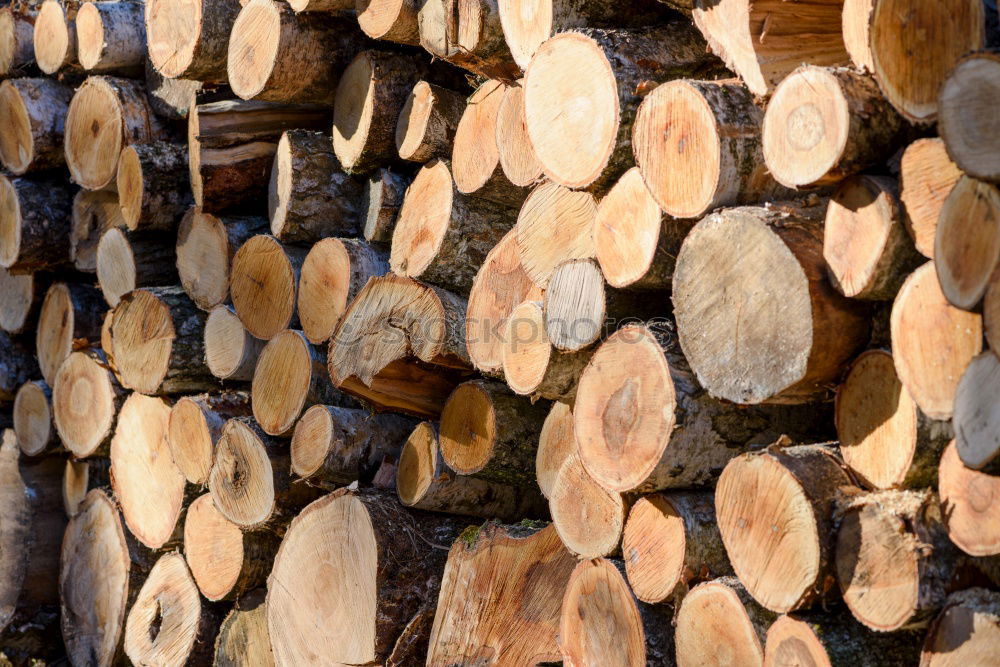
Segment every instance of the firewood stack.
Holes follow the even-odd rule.
[[[16,0],[0,9],[0,615],[0,651],[14,665],[68,658],[70,665],[373,665],[400,666],[986,665],[1000,662],[1000,64],[995,4],[973,0],[108,0]]]

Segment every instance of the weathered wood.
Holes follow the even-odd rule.
[[[957,181],[941,208],[934,243],[934,262],[941,291],[952,305],[967,310],[976,310],[982,300],[1000,261],[1000,187],[964,176]]]
[[[989,122],[998,93],[998,78],[1000,74],[1000,56],[988,51],[968,55],[961,59],[948,75],[941,88],[939,100],[939,131],[951,157],[965,173],[971,177],[996,183],[1000,182],[1000,164],[995,156],[998,151],[995,134],[989,128]]]
[[[456,131],[465,109],[466,100],[464,95],[421,79],[414,85],[400,111],[395,131],[395,144],[399,157],[405,160],[422,163],[436,157],[448,157],[451,153]]]

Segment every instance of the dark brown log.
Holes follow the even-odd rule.
[[[967,310],[976,310],[983,298],[1000,260],[1000,187],[964,175],[955,185],[941,209],[935,236],[934,261],[941,290],[952,305]]]
[[[93,74],[111,73],[123,76],[138,76],[144,71],[144,62],[147,57],[146,32],[143,20],[144,3],[131,0],[117,0],[108,2],[88,2],[82,3],[76,17],[75,24],[78,60],[81,67]]]
[[[46,382],[53,384],[60,366],[76,347],[99,342],[103,313],[103,303],[99,290],[89,285],[59,282],[52,284],[46,294],[39,316],[35,342],[35,349],[42,375]]]
[[[919,252],[926,257],[933,259],[936,230],[942,207],[948,196],[962,175],[962,171],[949,159],[943,139],[935,137],[920,139],[909,145],[903,153],[900,164],[900,198],[906,208],[906,224]]]
[[[954,666],[967,665],[991,661],[995,657],[1000,636],[1000,594],[980,588],[973,588],[953,594],[928,632],[920,656],[920,667]]]
[[[22,453],[29,457],[37,456],[60,447],[53,420],[51,402],[51,389],[43,380],[37,380],[23,384],[18,390],[13,404],[13,426],[17,443]]]
[[[757,604],[736,577],[725,577],[695,586],[684,598],[677,611],[675,633],[677,665],[721,664],[761,666],[764,659],[764,646],[767,630],[777,615]]]
[[[34,59],[41,71],[48,75],[54,75],[61,69],[75,69],[77,65],[77,42],[74,21],[80,3],[73,0],[46,0],[40,7],[34,22],[33,44],[34,48]]]
[[[72,216],[69,243],[70,247],[69,252],[70,259],[77,270],[88,273],[95,273],[97,265],[97,250],[100,240],[108,229],[126,226],[117,193],[106,191],[93,191],[80,189],[75,195],[72,204]]]
[[[177,3],[161,0],[151,0],[145,3],[145,26],[147,37],[149,58],[156,70],[166,77],[198,80],[208,83],[227,83],[226,59],[231,28],[239,12],[242,3],[237,0],[201,0],[189,3]]]
[[[190,192],[188,172],[188,154],[185,146],[164,142],[126,146],[119,159],[116,181],[119,201],[126,227],[130,229],[173,231],[181,217],[191,206],[193,200]]]
[[[204,332],[204,346],[206,363],[211,373],[221,380],[240,381],[248,381],[252,380],[258,357],[266,342],[252,336],[246,329],[230,306],[220,305],[211,310],[206,320]]]
[[[249,665],[260,667],[273,667],[274,663],[267,623],[266,590],[258,589],[242,597],[222,622],[215,644],[215,655],[213,664],[217,667],[243,667]]]
[[[105,355],[98,349],[74,351],[60,367],[53,383],[52,406],[55,425],[64,446],[74,457],[83,458],[107,452],[114,429],[118,413],[126,394],[117,381]]]
[[[1000,360],[994,352],[988,350],[974,357],[965,368],[955,393],[952,421],[954,426],[957,452],[965,465],[976,470],[986,469],[1000,454],[1000,439],[996,431],[998,419],[991,397],[995,395],[996,388],[1000,383]]]
[[[47,291],[48,282],[44,274],[38,273],[14,274],[5,269],[0,269],[0,329],[14,335],[25,333],[35,326],[42,302]]]
[[[1000,76],[1000,55],[988,51],[968,55],[961,59],[945,80],[940,92],[939,103],[939,131],[946,144],[949,154],[961,169],[971,177],[996,183],[1000,182],[1000,164],[995,156],[998,150],[995,133],[990,129],[989,122],[998,92]]]
[[[206,394],[184,397],[178,400],[171,409],[166,437],[173,461],[189,483],[202,487],[207,483],[214,456],[216,444],[221,436],[223,427],[228,420],[234,417],[247,416],[251,414],[250,395],[244,392],[226,392],[217,394]]]
[[[0,401],[7,402],[14,400],[19,387],[26,382],[40,375],[38,365],[30,349],[12,338],[5,333],[0,333]]]
[[[464,95],[422,80],[414,85],[400,111],[395,130],[395,146],[400,158],[420,163],[424,163],[435,157],[448,157],[451,153],[456,131],[466,106],[466,100]]]
[[[888,659],[897,664],[915,664],[920,644],[920,633],[903,631],[891,633],[873,632],[859,623],[843,610],[824,613],[816,612],[779,617],[767,632],[764,665],[768,667],[790,667],[804,664],[827,665],[856,665],[860,667],[880,667]]]
[[[302,264],[307,253],[305,249],[282,244],[271,235],[259,234],[248,239],[236,252],[232,260],[229,292],[235,310],[243,324],[251,334],[267,341],[281,331],[299,325],[296,313],[297,291]]]
[[[405,193],[411,181],[410,176],[383,167],[369,177],[365,199],[366,214],[363,234],[365,239],[371,242],[391,242],[392,236],[399,212],[403,202]]]
[[[21,78],[4,81],[0,88],[0,112],[7,121],[0,130],[0,160],[9,171],[18,175],[28,172],[60,167],[64,164],[63,139],[66,115],[73,92],[70,87],[49,78]]]
[[[66,266],[69,261],[70,214],[71,206],[69,191],[64,183],[51,179],[31,180],[24,178],[10,178],[0,174],[0,266],[15,273],[32,272],[39,270]]]
[[[1000,531],[997,516],[1000,511],[1000,505],[996,501],[1000,496],[1000,477],[968,468],[960,458],[954,440],[945,449],[940,461],[937,482],[943,519],[950,540],[963,551],[972,556],[991,556],[1000,554]]]

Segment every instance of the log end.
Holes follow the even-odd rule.
[[[193,501],[187,510],[184,529],[184,555],[198,589],[208,600],[215,601],[223,599],[232,591],[242,571],[244,556],[244,542],[243,533],[239,526],[225,518],[216,507],[210,493],[206,493]]]
[[[216,446],[214,465],[210,472],[208,486],[216,507],[225,518],[245,528],[251,528],[260,525],[269,519],[274,511],[275,503],[274,477],[271,462],[264,444],[252,428],[239,419],[231,419],[226,424]]]
[[[668,599],[685,575],[686,532],[683,518],[666,495],[654,494],[639,499],[630,510],[624,528],[622,540],[622,551],[628,580],[636,597],[645,602],[655,604]],[[691,628],[699,628],[699,624],[692,624]]]
[[[253,378],[251,394],[254,417],[266,433],[273,435],[281,435],[291,432],[307,400],[313,375],[313,360],[309,342],[301,332],[293,330],[285,330],[272,337],[267,343],[259,356]]]
[[[281,34],[281,11],[278,5],[270,0],[250,0],[243,7],[232,26],[227,58],[228,81],[234,93],[241,98],[249,100],[260,94],[266,87],[276,64]]]
[[[48,388],[43,381],[34,381],[23,384],[18,390],[13,404],[13,422],[18,444],[23,454],[27,456],[36,456],[44,452],[55,435],[54,430]]]
[[[938,484],[943,518],[950,539],[964,552],[973,556],[989,556],[1000,554],[1000,477],[973,470],[965,466],[958,454],[954,440],[946,448],[941,458],[938,470]]]
[[[82,458],[91,456],[110,435],[116,418],[116,391],[113,377],[106,361],[99,356],[82,351],[77,351],[70,354],[60,368],[53,383],[52,408],[55,425],[63,444],[75,457]]]
[[[678,664],[706,664],[762,665],[764,657],[764,647],[744,604],[736,590],[722,581],[713,581],[695,586],[684,598],[677,615],[675,638]]]
[[[229,295],[231,249],[225,223],[217,217],[194,206],[183,216],[178,229],[176,251],[176,263],[181,285],[198,307],[205,310],[211,310],[225,301]]]
[[[111,332],[115,363],[123,386],[147,394],[157,393],[169,369],[176,333],[170,307],[150,291],[140,289],[126,293],[115,308],[111,325]],[[119,232],[112,229],[108,234]]]
[[[638,281],[646,275],[654,259],[660,238],[663,214],[647,187],[639,168],[632,168],[623,175],[599,204],[593,232],[596,257],[606,280],[612,287],[624,288]],[[704,173],[698,170],[692,169],[670,173],[691,175]]]
[[[202,485],[207,482],[213,459],[213,439],[205,412],[197,400],[192,397],[182,397],[172,407],[168,424],[167,439],[173,460],[190,484]]]
[[[169,553],[162,556],[152,568],[128,614],[123,645],[125,654],[136,664],[184,664],[191,655],[202,624],[202,606],[198,590],[182,555],[178,553]]]
[[[935,235],[934,250],[934,261],[941,290],[952,305],[965,310],[974,310],[980,304],[991,281],[1000,258],[1000,190],[995,185],[963,176],[954,186],[941,208]]]
[[[390,259],[390,268],[397,274],[417,278],[429,267],[436,257],[450,225],[454,192],[452,174],[447,162],[440,160],[433,160],[422,167],[406,192],[392,239]]]
[[[23,174],[29,167],[34,159],[34,139],[32,133],[31,122],[26,104],[19,89],[11,80],[0,83],[0,117],[7,119],[0,129],[0,163],[14,174]],[[0,35],[0,45],[5,43]],[[4,55],[0,52],[0,63]],[[51,112],[58,113],[58,109]],[[8,14],[0,14],[1,17]]]
[[[35,60],[40,70],[47,75],[54,75],[72,56],[73,36],[62,5],[58,0],[44,0],[35,19],[33,43],[34,47]]]
[[[294,315],[297,277],[296,272],[284,248],[274,237],[267,235],[256,235],[245,242],[234,255],[230,272],[230,295],[235,309],[245,327],[253,336],[265,340],[288,328]]]
[[[307,409],[295,426],[290,446],[291,462],[291,469],[294,474],[303,478],[309,478],[318,471],[326,460],[331,450],[335,427],[333,416],[325,405],[314,405]]]
[[[346,309],[351,286],[352,266],[351,257],[342,240],[335,238],[327,238],[317,241],[311,248],[302,265],[298,295],[298,313],[303,332],[311,343],[320,344],[326,341],[332,336]]]
[[[576,455],[571,455],[563,463],[553,483],[548,496],[551,517],[562,542],[570,552],[584,559],[597,558],[611,554],[618,548],[625,522],[626,506],[621,494],[604,488],[587,472]],[[580,664],[597,664],[586,662]]]
[[[95,190],[103,189],[116,177],[117,165],[124,142],[125,133],[122,105],[117,93],[105,77],[89,77],[76,92],[71,100],[65,123],[65,152],[67,166],[74,181],[86,189]]]

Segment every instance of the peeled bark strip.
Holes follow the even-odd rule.
[[[72,204],[72,216],[69,243],[70,247],[69,254],[75,268],[79,271],[95,274],[97,265],[97,250],[100,240],[108,229],[126,226],[117,193],[106,191],[92,191],[80,189],[75,195]]]
[[[972,359],[965,368],[955,392],[954,407],[952,418],[956,436],[957,452],[966,466],[975,469],[985,469],[1000,453],[1000,437],[997,432],[1000,416],[995,412],[993,399],[1000,384],[1000,360],[993,351],[985,351]]]
[[[99,286],[108,305],[115,307],[127,293],[141,287],[160,287],[177,283],[176,254],[169,234],[162,232],[129,232],[123,228],[114,228],[105,232],[98,243],[96,257],[96,271]]]
[[[62,484],[62,497],[66,516],[70,518],[77,516],[88,493],[94,489],[106,489],[110,483],[110,462],[107,458],[78,460],[67,457],[64,469]]]
[[[575,451],[563,461],[548,492],[549,509],[553,524],[563,543],[570,552],[582,559],[597,558],[619,552],[619,546],[628,511],[627,504],[621,493],[607,490],[588,474]]]
[[[7,119],[0,131],[0,162],[12,173],[18,175],[28,172],[60,167],[65,163],[63,140],[66,115],[73,92],[70,87],[49,78],[23,78],[4,81],[0,86],[0,114]]]
[[[520,74],[520,69],[513,61],[503,34],[496,0],[432,0],[421,3],[418,19],[420,44],[436,58],[442,59],[486,79],[512,80]]]
[[[60,282],[52,285],[47,292],[39,316],[36,334],[36,352],[43,379],[54,384],[59,368],[75,347],[88,342],[97,343],[100,339],[100,330],[103,317],[103,305],[100,293],[96,288],[85,284]]]
[[[513,185],[523,187],[533,186],[543,178],[543,168],[536,155],[528,134],[525,115],[523,78],[504,88],[503,97],[496,115],[495,141],[499,155],[499,161],[504,174]]]
[[[787,447],[782,440],[762,452],[742,455],[732,460],[723,471],[716,490],[716,507],[719,529],[734,571],[757,602],[772,611],[783,613],[810,606],[825,595],[833,573],[834,541],[832,511],[837,489],[850,483],[841,463],[826,447],[809,445]]]
[[[932,486],[937,474],[938,458],[952,437],[952,426],[947,422],[930,419],[922,413],[897,376],[892,355],[884,350],[871,350],[862,354],[852,365],[843,383],[837,390],[835,418],[841,454],[854,475],[864,486],[876,489],[899,488],[916,488]]]
[[[456,131],[466,107],[466,99],[464,95],[422,80],[414,85],[401,109],[395,130],[395,146],[400,158],[420,163],[424,163],[436,157],[447,157],[451,155]]]
[[[736,577],[725,577],[695,586],[682,600],[676,615],[675,640],[678,665],[727,664],[761,667],[764,660],[764,646],[767,630],[777,615],[757,605]]]
[[[354,237],[360,232],[362,189],[362,183],[345,172],[331,148],[330,136],[320,132],[293,130],[282,133],[274,160],[268,192],[268,206],[271,232],[281,241],[291,243],[311,243],[328,236]]]
[[[990,129],[990,121],[1000,89],[1000,55],[989,51],[965,56],[949,74],[941,89],[939,101],[939,131],[946,144],[949,154],[963,171],[971,177],[996,183],[1000,182],[1000,161],[996,158],[999,151],[995,130]]]
[[[214,457],[215,446],[221,436],[224,424],[233,417],[247,416],[251,414],[250,397],[246,392],[227,392],[218,394],[206,394],[184,397],[178,400],[171,409],[166,437],[173,461],[189,483],[203,487],[207,483]]]
[[[51,399],[51,390],[44,381],[38,380],[23,384],[18,390],[13,404],[13,427],[19,449],[27,456],[36,456],[60,446],[52,418]]]
[[[34,24],[38,13],[34,8],[30,9],[8,6],[0,9],[0,75],[5,77],[15,75],[35,64],[33,40]]]
[[[386,457],[398,458],[403,444],[413,428],[413,419],[390,413],[372,414],[367,410],[329,405],[314,405],[306,410],[295,426],[290,448],[292,473],[304,479],[311,485],[332,489],[361,480],[368,481]]]
[[[47,292],[47,281],[43,274],[26,273],[22,274],[14,274],[4,269],[0,269],[0,329],[9,334],[19,334],[24,333],[35,327],[44,296]]]
[[[912,273],[904,283],[894,302],[890,321],[893,358],[899,378],[920,409],[930,418],[946,420],[952,417],[956,393],[962,374],[974,357],[982,351],[982,319],[980,315],[955,308],[948,303],[939,285],[932,262],[928,262]]]
[[[232,260],[229,292],[236,312],[249,332],[258,338],[268,340],[280,332],[298,324],[295,305],[301,267],[306,254],[304,249],[281,244],[272,235],[260,234],[250,238],[237,250]]]
[[[145,27],[147,36],[149,57],[156,70],[166,77],[188,79],[221,84],[227,82],[226,59],[231,28],[239,12],[241,4],[238,0],[198,0],[188,3],[178,3],[165,0],[149,0],[145,5]]]
[[[20,343],[10,338],[6,333],[1,333],[0,338],[0,401],[8,402],[14,400],[19,387],[40,374],[38,366],[34,357],[29,349]]]
[[[622,541],[622,551],[628,580],[635,595],[644,602],[655,604],[686,593],[689,586],[696,582],[731,574],[732,570],[717,526],[713,494],[680,492],[668,494],[655,494],[643,497],[632,506],[625,524]]]
[[[416,46],[420,44],[419,28],[417,15],[419,7],[416,0],[358,0],[355,5],[361,30],[370,38],[380,40]]]
[[[632,127],[639,104],[638,87],[644,81],[661,81],[683,75],[707,75],[718,69],[718,61],[709,54],[702,38],[689,22],[679,22],[631,31],[588,29],[555,35],[539,47],[524,77],[526,123],[531,142],[547,176],[564,187],[600,190],[607,187],[632,165]]]
[[[559,661],[561,657],[558,641],[559,621],[563,594],[576,562],[561,544],[552,527],[541,524],[506,526],[491,522],[482,527],[469,527],[455,542],[449,552],[430,637],[427,665],[462,664],[482,656],[484,660],[495,660],[498,664],[525,665]]]
[[[546,288],[556,267],[565,261],[595,257],[593,230],[598,209],[596,200],[590,193],[573,191],[551,182],[546,182],[533,189],[519,211],[515,229],[516,245],[522,269],[539,288]]]
[[[674,278],[673,300],[681,346],[700,382],[714,396],[738,403],[806,403],[822,397],[843,371],[843,366],[868,339],[868,323],[864,308],[837,293],[827,280],[821,252],[825,205],[807,207],[797,205],[735,208],[715,213],[700,221],[687,236],[679,252]]]
[[[519,206],[528,194],[526,190],[511,183],[504,173],[499,160],[499,151],[496,132],[499,110],[507,86],[501,82],[491,80],[480,86],[470,97],[456,129],[452,154],[452,164],[455,183],[458,191],[512,206]]]
[[[940,496],[943,519],[951,541],[966,553],[973,556],[988,556],[1000,554],[1000,532],[998,518],[1000,514],[1000,477],[967,468],[959,456],[956,446],[953,441],[946,448],[940,460],[937,483]]]
[[[273,667],[274,663],[267,622],[267,615],[264,589],[256,589],[240,599],[222,622],[215,644],[214,665],[218,667],[243,667],[248,664],[257,667]]]
[[[974,310],[982,300],[1000,259],[1000,189],[993,185],[964,176],[955,184],[941,209],[935,236],[934,261],[941,290],[952,305],[967,310]]]
[[[52,404],[54,423],[65,448],[76,458],[83,458],[106,452],[111,439],[119,410],[125,399],[125,393],[117,382],[105,356],[99,349],[92,349],[73,352],[60,367],[53,383]]]
[[[35,19],[33,37],[34,59],[41,71],[48,75],[54,75],[61,69],[77,66],[77,43],[75,26],[73,25],[79,4],[74,0],[44,0]]]
[[[119,159],[116,181],[119,200],[126,226],[130,231],[135,229],[173,231],[182,215],[191,207],[192,199],[189,186],[187,149],[184,145],[160,142],[125,147]]]
[[[204,347],[206,363],[212,374],[221,380],[240,381],[248,381],[252,380],[258,357],[266,342],[254,337],[246,329],[232,308],[225,305],[220,305],[211,310],[205,322],[204,337]]]
[[[901,631],[892,633],[874,632],[866,628],[845,612],[814,613],[779,617],[767,631],[764,667],[791,667],[804,664],[821,665],[855,665],[859,667],[880,667],[888,659],[897,664],[915,664],[918,656],[920,641],[919,633]]]
[[[490,251],[515,223],[513,210],[499,204],[461,194],[455,184],[449,164],[445,160],[436,159],[426,163],[407,190],[392,239],[390,267],[397,274],[441,285],[463,294],[470,290],[474,277]]]
[[[927,667],[966,665],[988,662],[995,656],[1000,642],[1000,594],[979,588],[972,588],[952,595],[929,630],[920,655],[920,666]]]
[[[144,62],[147,56],[146,33],[143,17],[145,3],[128,0],[116,0],[105,2],[86,2],[81,5],[75,21],[77,40],[77,55],[82,68],[92,73],[112,73],[127,76],[135,76],[144,71]]]
[[[515,393],[532,397],[571,401],[575,398],[578,378],[591,357],[592,349],[578,352],[564,352],[554,349],[546,334],[545,314],[541,303],[534,301],[525,301],[511,312],[505,328],[505,342],[502,352],[504,378]]]
[[[391,242],[392,236],[399,212],[403,202],[405,193],[412,179],[408,175],[395,172],[387,168],[381,168],[369,176],[365,200],[366,212],[363,233],[364,238],[371,242]]]
[[[166,138],[166,129],[152,111],[141,82],[108,76],[92,76],[76,91],[70,103],[65,124],[65,158],[73,181],[90,190],[104,189],[112,183],[116,176],[119,157],[123,148],[134,143],[147,143]]]
[[[64,184],[51,179],[39,180],[30,180],[26,178],[10,178],[0,173],[0,267],[16,273],[32,272],[45,269],[61,267],[68,263],[69,257],[70,215],[71,205],[68,188]]]
[[[909,145],[903,153],[900,165],[900,198],[905,205],[907,214],[905,222],[919,252],[926,257],[933,259],[937,226],[944,203],[963,173],[949,158],[943,140],[936,137],[920,139]]]
[[[539,437],[535,463],[535,474],[538,485],[543,495],[547,498],[553,493],[557,476],[564,462],[571,456],[575,456],[577,450],[571,404],[560,401],[554,401],[544,422]]]

